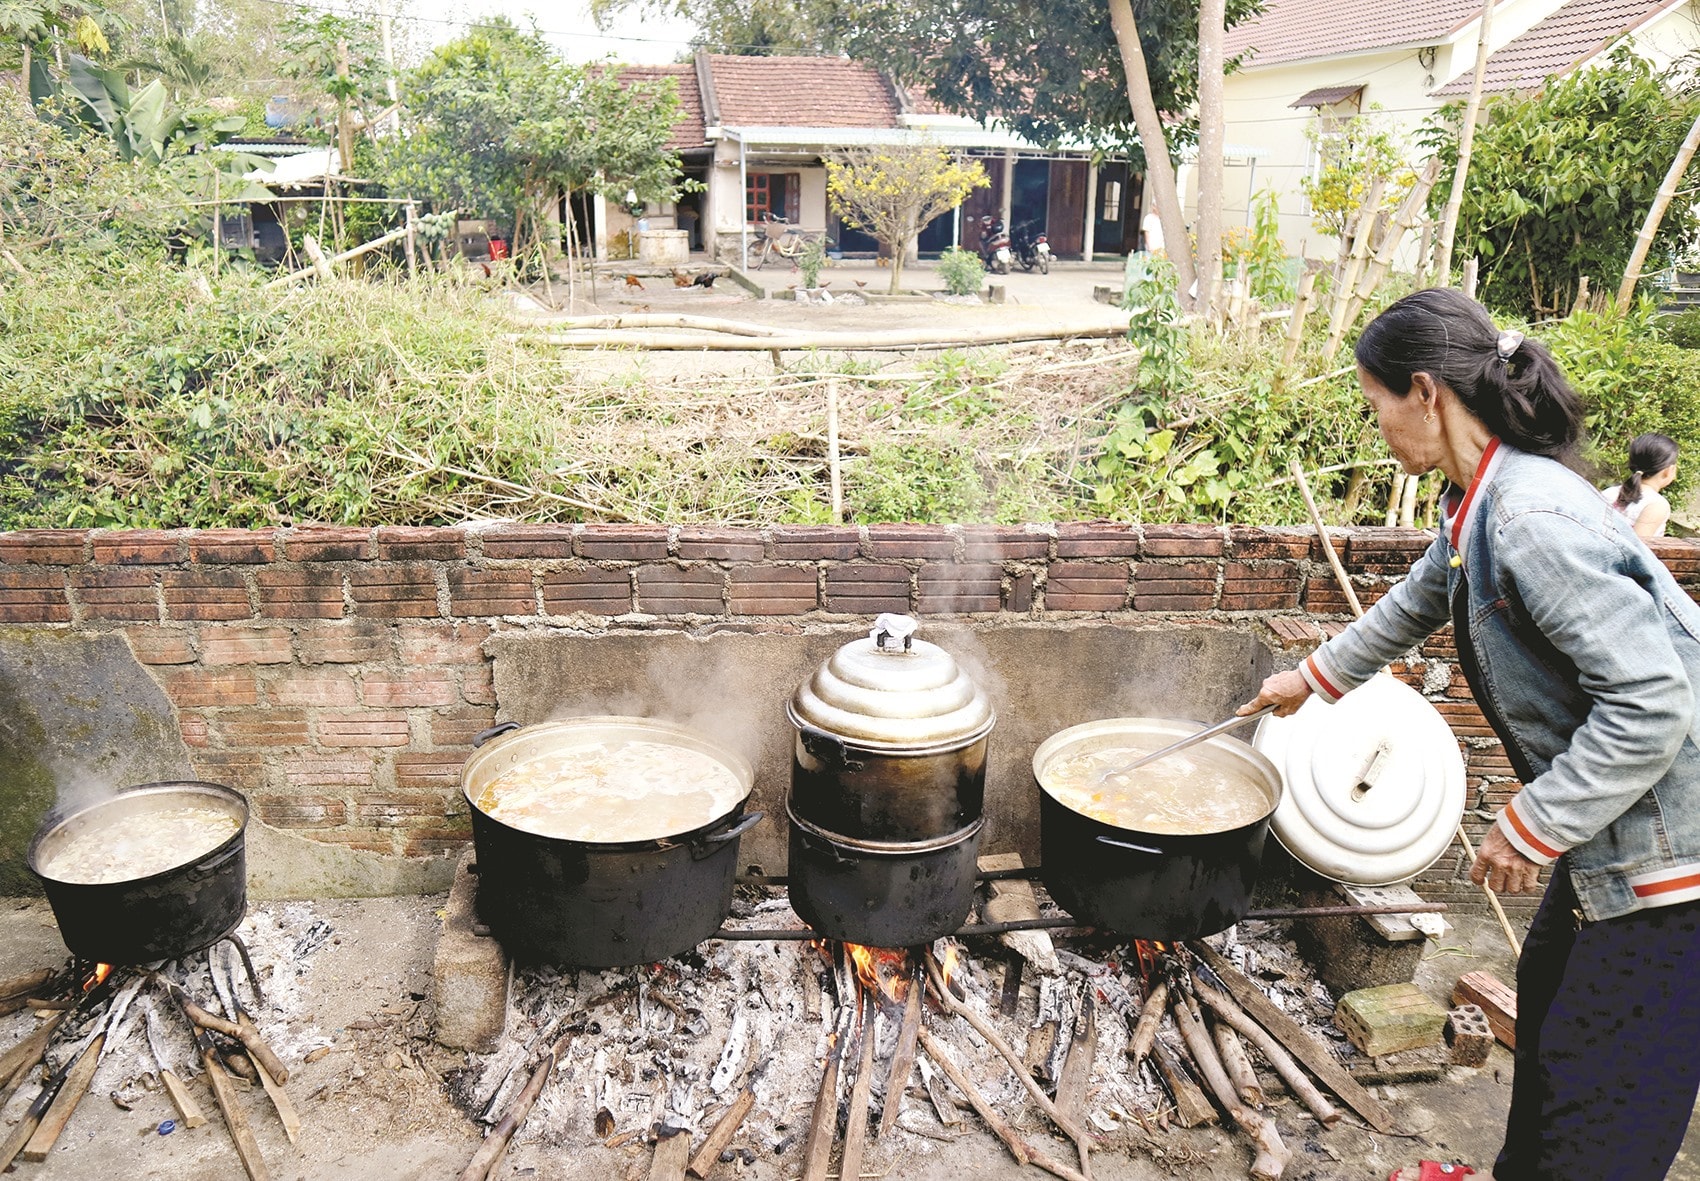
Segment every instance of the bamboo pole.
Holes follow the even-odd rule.
[[[904,351],[1024,342],[1122,338],[1127,332],[1124,323],[1052,327],[955,329],[946,331],[939,328],[861,333],[830,332],[794,333],[769,337],[730,340],[717,337],[661,336],[635,332],[600,332],[527,334],[522,338],[531,343],[570,348],[632,347],[655,350],[778,352],[821,350],[864,351]],[[272,283],[301,277],[302,271]]]
[[[1465,264],[1463,269],[1462,286],[1465,295],[1471,299],[1476,299],[1479,270],[1479,258],[1472,257]]]
[[[832,518],[835,525],[843,522],[843,497],[840,448],[838,425],[838,382],[830,381],[827,385],[827,434],[829,473],[829,489]]]
[[[387,233],[360,245],[332,256],[324,256],[317,240],[311,235],[306,236],[305,243],[309,257],[314,260],[313,266],[272,279],[263,286],[270,288],[293,282],[316,273],[322,278],[331,278],[331,266],[408,236],[409,228],[401,228]]]
[[[1348,576],[1335,552],[1301,465],[1296,459],[1290,461],[1290,469],[1298,485],[1315,529],[1318,534],[1326,557],[1355,617],[1362,617],[1363,610]]]
[[[1436,284],[1443,286],[1451,286],[1451,264],[1457,228],[1479,115],[1484,78],[1491,47],[1491,28],[1496,0],[1486,0],[1480,11],[1477,54],[1459,142],[1459,155],[1448,201],[1444,211],[1438,250]]]
[[[1302,343],[1304,322],[1310,311],[1314,296],[1318,273],[1307,269],[1300,278],[1289,323],[1282,361],[1283,368],[1294,364]]]
[[[1639,232],[1617,294],[1616,305],[1620,313],[1628,311],[1645,261],[1666,211],[1674,198],[1679,184],[1700,145],[1700,116],[1696,116],[1657,193]]]
[[[1376,289],[1391,270],[1397,251],[1405,236],[1418,218],[1439,175],[1440,163],[1438,158],[1430,157],[1412,188],[1396,213],[1374,255],[1353,288],[1343,321],[1338,327],[1339,339],[1330,338],[1325,354],[1332,357]]]

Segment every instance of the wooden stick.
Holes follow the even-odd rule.
[[[44,1020],[39,1027],[0,1057],[0,1091],[10,1086],[41,1061],[54,1032],[67,1016],[67,1012],[61,1011]]]
[[[901,1109],[903,1096],[913,1069],[922,1013],[922,998],[925,988],[924,968],[917,961],[910,983],[897,1043],[893,1056],[885,1090],[884,1108],[875,1132],[876,1139],[884,1136],[893,1127]]]
[[[626,347],[659,350],[750,351],[802,351],[817,350],[884,351],[1076,339],[1125,338],[1127,326],[1083,323],[1078,325],[974,328],[960,327],[857,333],[820,331],[796,332],[765,338],[734,338],[721,334],[706,336],[670,335],[630,331],[590,331],[567,333],[528,333],[512,338],[529,343],[570,348]]]
[[[26,1112],[5,1142],[0,1145],[0,1173],[8,1170],[31,1137],[41,1122],[41,1112],[36,1110],[32,1104],[31,1109]]]
[[[245,1012],[239,1012],[237,1037],[248,1050],[258,1068],[269,1074],[274,1081],[281,1084],[288,1081],[290,1072],[261,1036],[257,1027]]]
[[[1141,1010],[1140,1016],[1126,1048],[1126,1054],[1132,1061],[1131,1072],[1137,1076],[1142,1061],[1151,1052],[1157,1032],[1166,1011],[1169,990],[1166,981],[1159,980],[1149,993]]]
[[[1341,1118],[1341,1114],[1315,1086],[1281,1044],[1255,1021],[1229,997],[1213,988],[1195,973],[1194,990],[1219,1020],[1218,1029],[1226,1025],[1236,1030],[1255,1045],[1293,1094],[1298,1097],[1325,1127],[1333,1127]]]
[[[978,1089],[943,1050],[927,1029],[919,1030],[919,1041],[931,1059],[958,1088],[994,1134],[1005,1143],[1017,1163],[1024,1166],[1030,1163],[1032,1158],[1026,1145],[1008,1124],[988,1103]]]
[[[32,993],[53,978],[55,974],[52,969],[41,969],[34,972],[8,978],[0,981],[0,1000],[9,1000]]]
[[[459,1181],[484,1181],[511,1139],[528,1114],[556,1065],[578,1031],[574,1029],[565,1033],[551,1046],[533,1072],[525,1087],[516,1098],[505,1115],[487,1135],[478,1150],[460,1175]]]
[[[686,1171],[690,1142],[689,1134],[681,1130],[658,1139],[652,1154],[649,1181],[682,1181]]]
[[[1188,1128],[1218,1122],[1217,1113],[1183,1064],[1166,1043],[1159,1040],[1152,1045],[1151,1058],[1175,1102],[1176,1118],[1182,1127]]]
[[[162,1068],[159,1072],[159,1076],[178,1113],[182,1126],[190,1130],[203,1126],[208,1121],[183,1082],[172,1070]]]
[[[1484,883],[1481,888],[1490,905],[1514,955],[1520,957],[1522,953],[1522,943],[1517,937],[1499,900],[1489,887]],[[1476,858],[1475,850],[1461,822],[1455,832],[1457,840],[1462,846],[1469,861],[1473,864]]]
[[[1302,467],[1297,459],[1292,459],[1289,467],[1304,499],[1314,527],[1318,534],[1326,557],[1355,617],[1362,617],[1363,610],[1348,576],[1341,563],[1332,545]]]
[[[962,1123],[960,1110],[950,1096],[936,1072],[930,1067],[925,1059],[918,1059],[923,1083],[928,1098],[941,1125],[947,1129],[957,1127]]]
[[[1078,1121],[1083,1116],[1090,1074],[1097,1043],[1094,990],[1089,980],[1085,984],[1073,1033],[1055,1093],[1055,1101],[1058,1108]]]
[[[861,1026],[861,1048],[855,1081],[851,1090],[849,1117],[840,1159],[839,1176],[852,1181],[860,1177],[866,1142],[875,1036],[875,997],[865,988],[864,1014]]]
[[[838,382],[829,380],[826,391],[827,437],[829,472],[829,489],[830,505],[834,524],[843,523],[843,500],[840,447],[838,429]]]
[[[1329,1050],[1271,1002],[1254,984],[1205,943],[1195,940],[1188,943],[1188,948],[1216,974],[1236,1002],[1252,1017],[1374,1129],[1385,1134],[1393,1128],[1389,1112],[1349,1075]]]
[[[254,1023],[243,1012],[236,1022],[214,1014],[198,1005],[181,986],[158,973],[153,973],[151,978],[165,986],[192,1024],[201,1029],[218,1033],[237,1040],[244,1046],[255,1063],[264,1067],[278,1083],[288,1082],[289,1070],[264,1041]]]
[[[1233,1121],[1253,1139],[1258,1151],[1250,1170],[1251,1176],[1259,1181],[1278,1181],[1292,1156],[1280,1138],[1274,1123],[1241,1103],[1191,998],[1182,996],[1173,1007],[1176,1024],[1206,1083]]]
[[[528,322],[537,328],[559,331],[630,329],[686,329],[748,337],[769,337],[786,335],[789,330],[724,318],[683,314],[628,314],[539,318]],[[525,334],[516,334],[510,339],[525,340]]]
[[[64,1081],[22,1150],[21,1159],[35,1163],[44,1163],[71,1116],[87,1092],[107,1037],[103,1031],[89,1043],[65,1077]]]
[[[263,1062],[256,1058],[254,1064],[258,1078],[278,1115],[287,1137],[292,1145],[296,1143],[301,1129],[301,1123],[298,1114],[281,1083],[274,1078]]]
[[[1265,1101],[1265,1095],[1243,1044],[1231,1026],[1218,1020],[1210,1030],[1221,1060],[1238,1095],[1243,1102],[1255,1108],[1261,1108]]]
[[[287,284],[314,274],[323,279],[331,278],[331,266],[355,257],[408,236],[409,229],[404,227],[387,233],[351,249],[331,256],[325,256],[319,242],[311,235],[306,236],[304,244],[313,265],[274,279],[263,285],[268,288]]]
[[[715,1124],[689,1163],[687,1171],[699,1180],[708,1178],[722,1151],[726,1148],[754,1106],[755,1100],[753,1090],[746,1086],[732,1105]]]
[[[203,1062],[209,1083],[245,1170],[251,1181],[269,1181],[270,1175],[251,1128],[237,1103],[234,1087],[218,1058],[209,1038],[203,1033],[199,1039],[202,1043]]]
[[[802,1172],[802,1181],[825,1181],[829,1167],[832,1144],[836,1136],[837,1114],[837,1088],[847,1028],[843,1023],[835,1032],[829,1049],[807,1135]]]

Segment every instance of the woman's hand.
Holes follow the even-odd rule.
[[[1262,683],[1258,695],[1251,701],[1241,706],[1236,712],[1236,716],[1248,715],[1268,705],[1275,705],[1275,716],[1287,716],[1295,712],[1311,694],[1312,690],[1309,684],[1297,670],[1291,670],[1270,676]]]
[[[1537,888],[1540,866],[1521,854],[1496,826],[1490,829],[1479,848],[1470,875],[1473,882],[1501,894],[1518,894],[1533,891]]]

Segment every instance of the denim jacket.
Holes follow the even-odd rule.
[[[1493,440],[1467,492],[1450,491],[1440,535],[1410,572],[1358,621],[1307,658],[1300,670],[1315,691],[1333,702],[1450,621],[1473,692],[1525,786],[1495,820],[1504,835],[1526,857],[1545,865],[1563,855],[1585,918],[1595,920],[1700,898],[1700,723],[1694,694],[1700,683],[1700,610],[1614,508],[1590,485],[1556,461],[1517,451]]]

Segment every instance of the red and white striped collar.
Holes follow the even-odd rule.
[[[1498,437],[1491,437],[1467,489],[1460,492],[1456,485],[1450,486],[1442,500],[1442,529],[1455,552],[1461,556],[1467,543],[1471,518],[1479,503],[1479,493],[1492,481],[1505,452]]]

